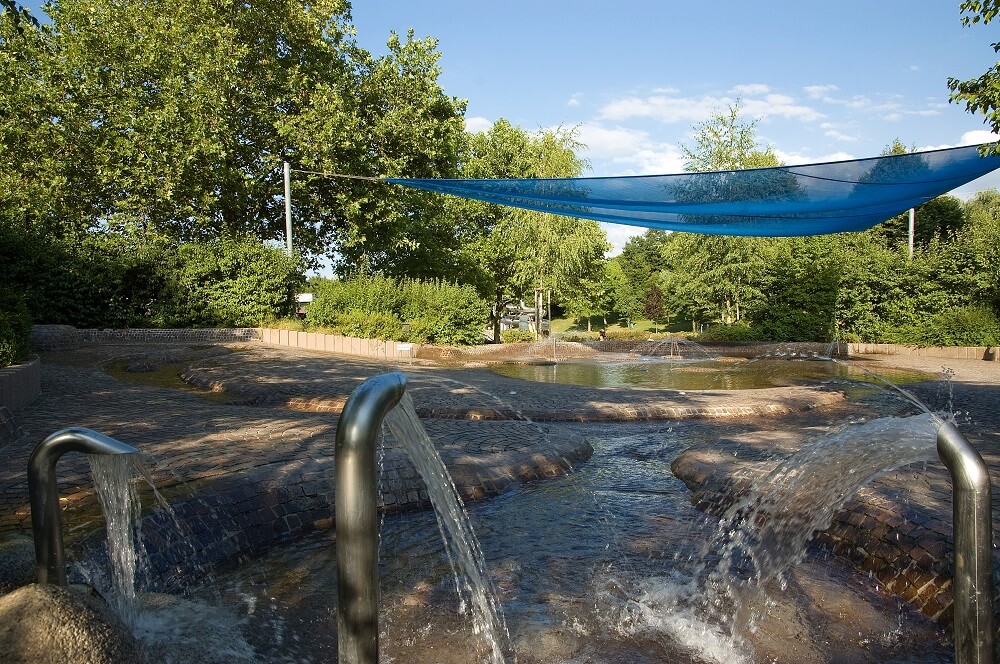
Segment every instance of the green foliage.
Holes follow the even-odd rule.
[[[399,339],[402,331],[401,322],[393,313],[374,312],[357,309],[352,309],[345,312],[337,314],[331,326],[337,333],[348,336],[364,338],[388,340]]]
[[[320,326],[331,328],[344,335],[455,345],[472,345],[480,343],[488,312],[487,306],[470,286],[460,286],[439,281],[397,280],[386,276],[361,274],[350,280],[320,280],[313,284],[314,300],[307,313],[309,327]],[[365,313],[372,318],[367,324],[363,319]],[[402,329],[404,324],[409,326],[409,330]]]
[[[161,243],[139,244],[126,237],[91,232],[76,242],[46,236],[33,229],[22,231],[0,223],[0,264],[4,265],[6,281],[22,292],[29,303],[33,320],[38,323],[68,324],[80,327],[133,327],[153,324],[157,297],[163,286],[162,265],[169,260],[171,250]]]
[[[389,255],[398,247],[431,247],[417,255],[411,266],[446,248],[447,237],[438,237],[441,205],[425,207],[428,196],[404,194],[366,182],[312,178],[304,170],[379,176],[437,177],[453,175],[462,138],[465,101],[446,96],[438,83],[436,40],[390,37],[386,55],[376,57],[357,46],[347,0],[261,0],[256,2],[181,0],[169,3],[119,2],[111,0],[61,0],[46,7],[52,24],[38,27],[10,0],[5,0],[0,17],[0,65],[9,81],[0,96],[0,212],[51,233],[72,235],[106,225],[113,230],[126,223],[181,243],[217,237],[253,235],[268,241],[283,237],[282,161],[286,159],[298,169],[292,182],[296,241],[311,256],[336,249],[350,263],[363,255]]]
[[[217,240],[196,244],[185,244],[178,247],[174,265],[170,266],[160,313],[160,322],[166,326],[212,326],[229,327],[258,326],[277,317],[289,315],[294,311],[295,295],[304,283],[299,262],[296,258],[288,257],[283,250],[265,245],[253,238]]]
[[[562,334],[559,338],[561,341],[572,342],[599,341],[599,332],[595,331],[588,332],[584,331],[575,331]]]
[[[501,332],[500,336],[502,343],[508,344],[513,343],[533,342],[535,339],[535,334],[531,331],[515,329],[509,329]]]
[[[741,117],[741,105],[739,99],[727,106],[726,111],[715,111],[711,118],[694,127],[694,146],[681,145],[681,150],[686,160],[685,167],[687,171],[702,172],[771,167],[781,165],[770,147],[759,147],[756,136],[756,128],[757,120],[744,121]]]
[[[966,306],[946,309],[917,325],[895,331],[892,340],[897,343],[923,346],[1000,346],[1000,317],[991,309],[981,306]]]
[[[606,338],[609,340],[645,340],[653,337],[653,334],[646,330],[632,328],[610,327],[606,329]]]
[[[460,256],[455,258],[467,268],[468,281],[475,284],[480,295],[491,303],[491,320],[496,336],[499,332],[499,320],[506,306],[522,299],[530,300],[535,288],[552,289],[558,301],[571,303],[575,312],[595,311],[607,294],[601,283],[604,267],[604,253],[609,247],[604,233],[597,222],[544,214],[468,200],[456,199],[448,201],[448,213],[456,221]],[[573,152],[578,145],[573,131],[559,129],[532,134],[500,118],[487,132],[469,135],[461,157],[461,176],[473,178],[526,178],[571,177],[579,175],[585,163]]]
[[[282,318],[270,320],[264,323],[263,326],[270,329],[294,331],[306,331],[307,327],[306,323],[302,319],[296,318]]]
[[[779,341],[829,341],[833,333],[837,297],[840,286],[840,265],[831,251],[832,242],[827,238],[793,238],[774,241],[775,254],[768,269],[767,297],[760,300],[748,317],[756,334],[763,339]]]
[[[760,333],[745,322],[740,322],[728,325],[715,325],[710,327],[700,334],[696,339],[699,343],[739,343],[761,341],[763,338]]]
[[[27,358],[31,348],[31,319],[23,294],[7,286],[0,286],[0,368],[16,363]]]

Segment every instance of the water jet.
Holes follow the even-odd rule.
[[[36,446],[29,457],[28,468],[28,482],[36,560],[37,583],[49,583],[62,586],[67,585],[60,508],[55,468],[60,457],[67,452],[81,452],[87,454],[112,455],[138,453],[137,449],[103,434],[86,428],[74,427],[55,432]]]

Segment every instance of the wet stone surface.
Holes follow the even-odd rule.
[[[651,390],[601,389],[533,383],[502,377],[480,369],[446,368],[420,363],[400,367],[316,352],[272,348],[257,344],[203,347],[132,344],[128,346],[99,345],[43,354],[43,396],[13,416],[22,435],[0,449],[0,529],[30,532],[25,470],[30,449],[47,435],[66,426],[88,426],[140,448],[157,488],[174,512],[159,509],[147,488],[143,502],[150,516],[143,525],[153,564],[169,586],[172,576],[222,565],[333,525],[333,446],[338,414],[348,394],[367,377],[389,370],[405,369],[411,396],[466,501],[502,494],[519,481],[557,476],[590,458],[590,444],[575,422],[672,421],[692,418],[711,426],[720,421],[746,425],[746,436],[692,447],[680,475],[706,502],[730,500],[742,484],[765,472],[775,453],[790,453],[802,440],[785,433],[787,421],[824,426],[846,406],[836,388],[785,388],[744,392],[671,393]],[[874,577],[887,591],[904,597],[927,614],[946,623],[950,619],[951,489],[947,473],[937,461],[891,473],[858,493],[815,540]],[[1000,479],[1000,364],[946,361],[957,374],[951,384],[939,379],[908,387],[934,409],[954,409],[959,426],[984,457],[993,475],[995,493]],[[67,455],[60,463],[58,474],[69,542],[83,548],[96,542],[94,531],[102,528],[85,459]],[[424,507],[427,496],[411,465],[389,438],[382,461],[381,504],[390,512]],[[127,361],[135,365],[180,362],[190,390],[185,391],[114,378],[104,369],[109,363]],[[937,373],[944,368],[942,361],[892,357],[881,360]],[[230,404],[204,398],[207,392],[226,394]],[[184,524],[185,534],[177,536],[174,519]]]

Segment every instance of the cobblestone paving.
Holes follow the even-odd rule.
[[[398,367],[330,354],[247,344],[230,353],[218,346],[131,345],[101,346],[43,355],[43,396],[14,415],[24,435],[0,448],[0,530],[30,529],[25,471],[29,451],[48,434],[67,426],[88,426],[141,448],[156,485],[175,513],[160,510],[143,525],[154,564],[169,586],[171,575],[249,555],[261,548],[332,525],[332,454],[338,414],[348,394],[367,377],[395,368],[406,370],[409,392],[466,500],[500,493],[516,480],[558,475],[589,457],[590,447],[575,428],[563,426],[560,421],[632,421],[695,418],[764,422],[762,444],[793,449],[798,441],[781,437],[782,419],[818,417],[843,408],[842,395],[815,387],[733,392],[679,392],[589,388],[518,381],[475,368],[445,368],[419,362]],[[951,552],[951,486],[943,465],[930,463],[926,468],[902,470],[859,492],[819,540],[874,575],[885,585],[945,622],[949,619]],[[1000,363],[891,356],[866,360],[874,369],[883,364],[940,372],[946,366],[955,371],[954,381],[927,381],[911,388],[935,410],[954,402],[959,424],[990,466],[996,492],[1000,479]],[[70,454],[60,462],[59,479],[69,541],[87,544],[100,524],[85,460]],[[390,438],[386,447],[381,501],[387,510],[411,509],[426,504],[426,494],[412,466]],[[229,401],[209,399],[193,389],[185,391],[114,379],[101,367],[113,361],[189,364],[185,379],[190,385],[219,392]],[[186,531],[178,535],[173,521],[183,522]]]

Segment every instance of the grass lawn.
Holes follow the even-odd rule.
[[[635,320],[635,329],[644,332],[691,332],[691,321],[674,321],[668,326],[661,322],[657,323],[649,320]],[[571,318],[554,318],[552,325],[554,332],[558,334],[568,332],[587,332],[587,319],[578,320]],[[605,326],[603,317],[596,316],[591,318],[591,331],[596,332]],[[616,318],[607,317],[607,329],[627,327]]]

